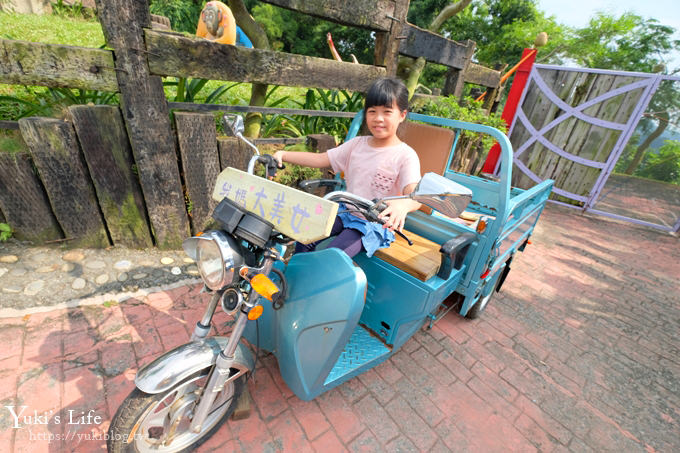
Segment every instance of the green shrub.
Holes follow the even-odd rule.
[[[7,96],[0,96],[1,104],[7,104],[4,108],[0,108],[0,118],[11,120],[15,120],[26,117],[33,116],[63,117],[63,110],[70,105],[93,104],[118,104],[118,97],[116,93],[93,90],[62,88],[39,88],[24,86],[27,95]]]
[[[19,152],[24,152],[28,150],[27,146],[23,140],[21,135],[18,130],[0,130],[0,152],[3,152],[11,154],[15,154]]]
[[[191,0],[152,0],[150,4],[150,13],[165,16],[170,20],[172,30],[178,32],[186,32],[195,34],[203,3]]]
[[[430,101],[421,107],[414,108],[414,113],[419,113],[483,125],[491,126],[500,130],[506,132],[507,128],[499,113],[488,114],[482,107],[483,102],[477,101],[470,97],[466,97],[462,103],[459,103],[458,99],[452,96],[442,97],[436,101]],[[483,147],[489,148],[495,141],[493,138],[485,134],[479,134],[465,130],[460,137],[475,138],[481,135]]]
[[[0,242],[4,242],[6,241],[12,236],[13,232],[12,228],[7,224],[5,223],[0,223]]]
[[[277,171],[276,182],[291,187],[297,187],[299,182],[310,179],[318,179],[323,177],[323,173],[321,169],[313,168],[287,163],[285,163],[285,169]],[[287,151],[312,152],[306,145],[302,144],[288,145],[283,148]],[[279,147],[271,147],[260,147],[260,153],[271,154],[279,150]],[[255,169],[255,175],[264,176],[264,166],[258,165]]]
[[[660,181],[669,182],[680,185],[680,141],[665,140],[664,145],[659,148],[657,153],[653,152],[647,152],[642,164],[634,174],[639,176]]]
[[[197,102],[202,89],[211,81],[211,80],[194,78],[174,78],[174,80],[167,80],[163,81],[164,87],[176,87],[173,99],[172,94],[166,92],[166,96],[175,102]],[[203,99],[203,103],[211,103],[215,104],[231,89],[239,85],[240,82],[229,84],[224,84],[220,85],[214,89]]]
[[[84,7],[81,1],[74,2],[70,5],[63,2],[63,0],[58,0],[52,3],[52,15],[67,18],[95,19],[95,15],[94,10]]]
[[[263,123],[262,132],[262,137],[295,137],[325,133],[333,136],[338,140],[342,140],[347,134],[351,118],[328,117],[280,114],[269,116]],[[304,101],[293,101],[299,109],[344,112],[356,112],[363,107],[363,96],[360,92],[352,93],[345,90],[332,90],[310,89],[306,92]]]
[[[507,128],[499,113],[489,114],[482,108],[482,102],[476,101],[470,97],[466,97],[462,104],[453,96],[439,98],[435,101],[430,101],[423,105],[413,108],[414,112],[494,127],[506,133]],[[489,150],[496,141],[491,136],[470,131],[463,131],[460,135],[451,166],[453,170],[469,174],[479,175]]]

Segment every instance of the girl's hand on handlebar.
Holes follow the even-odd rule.
[[[279,168],[283,168],[283,157],[285,153],[285,151],[277,151],[272,155],[273,157],[277,162]]]
[[[402,232],[406,216],[412,209],[412,205],[411,200],[400,199],[398,200],[386,200],[387,208],[380,213],[379,218],[384,221],[383,227],[391,230],[392,231],[397,231]]]

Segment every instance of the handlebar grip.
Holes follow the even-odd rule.
[[[280,169],[285,169],[285,165],[278,166],[278,162],[276,160],[272,155],[264,154],[258,157],[258,161],[265,165],[265,176],[267,178],[276,176],[277,170]]]

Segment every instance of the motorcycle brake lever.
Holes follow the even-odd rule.
[[[371,209],[372,213],[378,212],[378,213],[385,209],[388,206],[383,202],[379,202],[381,203],[377,204]],[[394,233],[397,234],[407,241],[408,245],[413,247],[413,242],[403,233],[397,230],[393,230]],[[385,220],[381,218],[376,214],[374,216],[377,222],[384,224]]]
[[[413,242],[403,233],[399,231],[395,230],[394,229],[394,233],[398,234],[400,236],[404,239],[406,240],[409,245],[409,246],[413,246]]]

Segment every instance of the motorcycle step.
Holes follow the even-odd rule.
[[[352,378],[365,370],[374,366],[388,358],[392,350],[383,344],[383,342],[371,334],[367,329],[360,325],[358,325],[352,334],[349,341],[328,376],[324,385],[332,384],[337,385]]]

